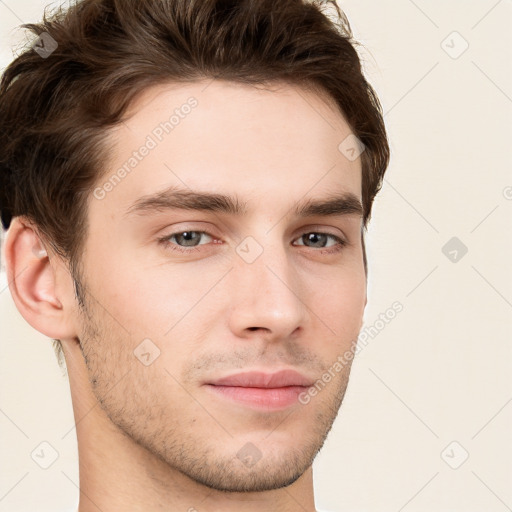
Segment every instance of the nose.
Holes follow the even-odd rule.
[[[282,245],[274,244],[273,248],[268,245],[263,247],[263,252],[252,263],[235,253],[234,269],[229,273],[231,294],[230,293],[231,305],[229,317],[229,325],[234,334],[241,338],[254,337],[256,333],[267,341],[288,339],[304,326],[308,318],[308,309],[305,303],[305,290],[299,274],[293,266],[290,256]]]

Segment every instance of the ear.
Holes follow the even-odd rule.
[[[22,217],[14,217],[12,221],[5,240],[5,257],[8,285],[12,296],[17,308],[26,321],[38,331],[52,339],[63,339],[75,337],[76,332],[73,320],[73,313],[75,305],[70,294],[63,292],[61,298],[57,292],[56,280],[56,273],[64,274],[59,276],[59,281],[67,280],[72,287],[72,280],[70,275],[65,276],[64,266],[58,264],[56,255],[51,262],[50,257],[36,229],[31,222]]]

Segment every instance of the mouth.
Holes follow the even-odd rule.
[[[229,375],[204,384],[205,388],[219,398],[252,408],[268,411],[273,410],[281,410],[297,404],[299,395],[313,385],[313,380],[294,370],[283,370],[273,373],[269,373],[254,371]]]

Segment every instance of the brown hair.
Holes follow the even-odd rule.
[[[380,104],[375,92],[364,77],[349,22],[335,2],[315,0],[80,0],[67,9],[60,8],[50,16],[45,12],[42,23],[21,25],[31,31],[41,44],[28,47],[4,71],[0,85],[0,214],[3,228],[7,230],[13,217],[23,215],[32,221],[53,250],[69,261],[72,276],[78,277],[80,256],[87,234],[87,200],[94,185],[102,174],[109,149],[104,142],[107,131],[122,121],[123,115],[135,97],[150,86],[168,82],[189,82],[207,78],[215,78],[247,84],[259,84],[284,81],[326,92],[337,104],[354,133],[366,148],[361,155],[362,177],[363,226],[367,227],[374,198],[380,189],[390,155]],[[59,340],[54,340],[59,361],[62,354]],[[79,299],[79,283],[77,278],[74,285]]]

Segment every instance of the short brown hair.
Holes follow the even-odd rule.
[[[68,260],[73,277],[78,275],[79,263],[87,232],[87,200],[95,183],[102,176],[109,149],[104,141],[107,131],[122,121],[123,115],[136,96],[150,86],[170,82],[193,82],[207,77],[248,84],[287,82],[325,92],[335,101],[354,133],[366,148],[361,155],[362,177],[363,226],[367,227],[374,198],[380,189],[390,156],[380,103],[375,92],[364,77],[349,22],[335,2],[313,0],[80,0],[66,10],[62,7],[50,16],[45,12],[42,23],[22,25],[52,52],[44,55],[32,44],[5,69],[0,84],[0,211],[3,228],[7,230],[13,217],[23,215],[32,221],[55,252]],[[365,271],[367,266],[363,240]],[[62,354],[60,344],[55,348]]]

